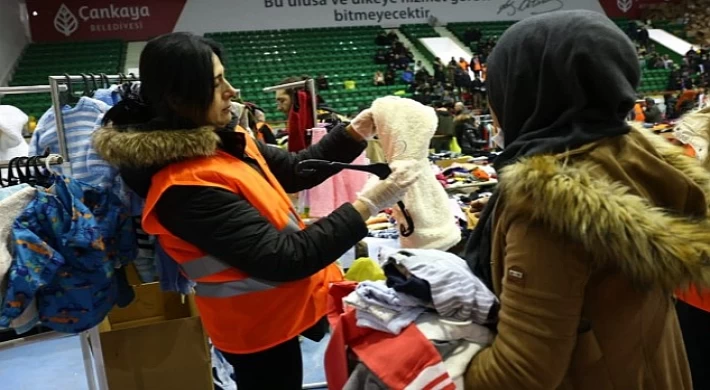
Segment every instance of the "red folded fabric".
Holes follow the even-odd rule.
[[[357,282],[341,282],[333,285],[330,290],[328,318],[333,328],[330,341],[325,353],[325,370],[329,389],[342,389],[348,379],[348,365],[346,353],[348,346],[357,356],[388,388],[396,390],[427,390],[435,388],[445,390],[455,390],[456,387],[449,375],[438,352],[429,340],[412,324],[403,330],[398,336],[366,328],[356,327],[356,310],[349,309],[345,311],[341,300],[356,288]]]
[[[296,92],[296,102],[292,102],[292,107],[288,119],[288,134],[289,132],[288,147],[288,151],[296,152],[304,149],[308,146],[306,139],[306,131],[315,126],[313,115],[313,107],[309,93],[303,89]]]

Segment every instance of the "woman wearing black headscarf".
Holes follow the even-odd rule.
[[[491,110],[501,131],[504,150],[495,163],[500,173],[500,186],[489,202],[467,247],[466,258],[474,272],[493,289],[501,301],[495,342],[475,356],[466,375],[466,389],[526,390],[545,389],[650,389],[679,390],[692,389],[684,347],[672,301],[672,289],[691,283],[710,285],[710,222],[707,217],[710,194],[710,175],[678,149],[655,136],[629,127],[624,119],[634,104],[640,71],[633,43],[604,15],[586,11],[566,11],[531,17],[511,27],[500,39],[489,59],[489,98]]]

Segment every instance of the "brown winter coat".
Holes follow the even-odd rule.
[[[495,291],[502,301],[496,342],[475,357],[466,374],[466,389],[523,390],[608,390],[692,390],[685,351],[672,300],[672,289],[694,282],[702,286],[710,285],[710,222],[707,217],[710,194],[710,175],[694,159],[684,156],[682,150],[649,133],[635,130],[628,135],[612,138],[557,156],[540,156],[524,159],[503,170],[500,199],[494,212],[492,270]]]

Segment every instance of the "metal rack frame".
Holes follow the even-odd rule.
[[[305,80],[279,85],[264,88],[262,92],[269,92],[286,89],[306,87],[304,88],[309,91],[311,96],[312,107],[313,123],[317,125],[318,121],[317,93],[314,79],[310,78]]]
[[[52,89],[51,85],[32,85],[30,86],[2,87],[0,87],[0,95],[32,94],[43,93],[51,93]],[[0,168],[9,168],[9,161],[0,161]],[[62,161],[57,163],[60,164],[67,160],[68,154],[66,153],[61,153]],[[64,142],[64,133],[62,132],[57,134],[60,142]],[[67,86],[58,87],[58,91],[67,91]],[[57,164],[54,162],[50,162],[53,165]],[[42,164],[45,164],[42,159]]]
[[[108,390],[99,335],[98,326],[79,334],[83,359],[89,390]],[[56,103],[59,103],[59,93],[68,90],[68,86],[52,82],[50,77],[50,85],[41,85],[10,87],[0,87],[0,95],[19,94],[51,93],[56,112],[61,113],[61,107]],[[60,115],[56,117],[57,123],[57,134],[60,147],[60,155],[51,155],[47,157],[49,165],[62,165],[69,173],[68,154],[63,123],[63,117]],[[49,332],[34,336],[31,336],[0,343],[0,349],[10,348],[42,341],[62,338],[72,336],[55,332]],[[9,161],[0,161],[0,168],[9,168]],[[39,161],[44,164],[47,160],[43,159]]]

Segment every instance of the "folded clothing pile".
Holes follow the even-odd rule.
[[[453,188],[474,183],[487,182],[497,179],[497,174],[494,168],[486,163],[482,164],[466,163],[456,163],[436,174],[437,180],[446,188]]]
[[[369,230],[368,235],[370,237],[392,239],[399,239],[399,232],[396,227],[396,221],[392,217],[392,216],[386,213],[381,213],[376,216],[372,217],[365,222]]]
[[[344,298],[343,303],[356,309],[357,326],[365,327],[397,335],[415,320],[426,310],[426,304],[418,299],[396,291],[386,285],[384,281],[367,281],[359,284],[353,293]]]
[[[486,324],[494,320],[497,309],[497,298],[479,279],[472,274],[465,261],[457,256],[447,252],[436,250],[409,249],[400,251],[384,250],[380,254],[386,281],[367,281],[359,284],[355,290],[342,301],[356,310],[357,325],[397,335],[427,310],[435,311],[441,318],[478,324]]]
[[[365,388],[375,390],[397,388],[454,390],[464,388],[463,375],[474,356],[494,339],[493,333],[484,325],[496,319],[498,300],[471,272],[465,261],[452,254],[437,250],[406,249],[380,252],[380,261],[384,263],[385,282],[363,282],[356,286],[340,283],[332,286],[329,318],[333,327],[332,336],[326,351],[325,366],[329,385],[346,390],[353,390]]]

